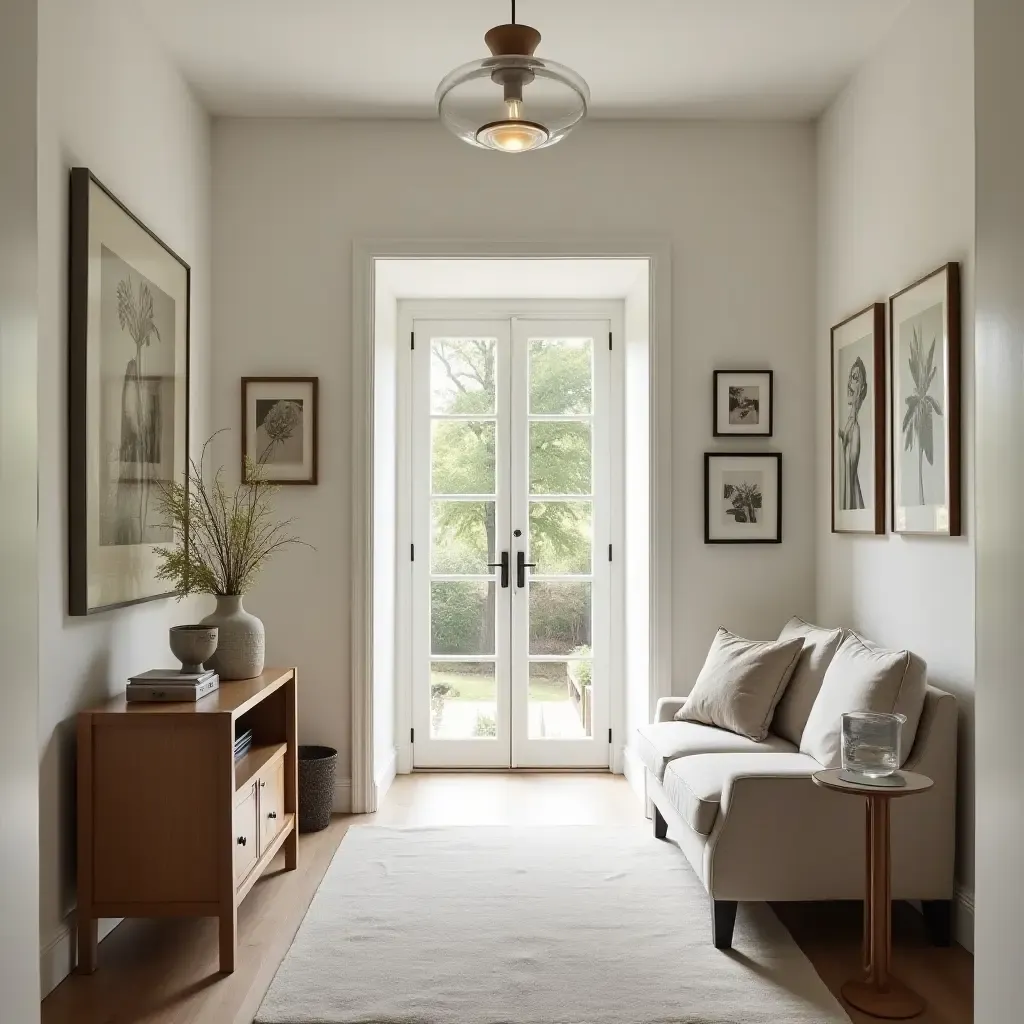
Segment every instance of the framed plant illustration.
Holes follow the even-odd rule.
[[[190,268],[85,168],[75,167],[70,175],[70,224],[68,402],[69,614],[83,615],[170,595],[166,584],[156,578],[159,561],[155,550],[172,542],[175,536],[160,514],[156,498],[161,484],[184,479],[188,448]]]
[[[717,371],[713,372],[713,437],[741,436],[746,437],[770,437],[773,432],[773,370],[739,371]]]
[[[960,267],[951,262],[890,298],[890,336],[892,408],[892,530],[899,533],[959,536],[961,532],[961,426],[960,421],[961,343]]]
[[[241,380],[242,432],[242,479],[246,477],[245,465],[247,457],[263,465],[264,480],[277,484],[316,484],[318,469],[318,377],[246,377]]]
[[[782,543],[782,458],[781,453],[704,453],[705,497],[705,544]]]
[[[885,533],[885,437],[886,415],[885,392],[885,308],[883,303],[875,303],[832,328],[830,337],[831,351],[831,532],[881,534]]]

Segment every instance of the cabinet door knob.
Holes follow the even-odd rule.
[[[277,817],[277,812],[275,811],[272,811],[268,812],[268,818],[271,819],[276,819]]]
[[[238,836],[237,839],[237,844],[243,846],[247,845],[247,838],[244,836]]]

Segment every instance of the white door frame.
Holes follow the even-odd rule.
[[[649,343],[649,397],[651,554],[650,559],[650,671],[649,702],[652,710],[658,699],[671,693],[672,639],[672,561],[671,250],[665,239],[593,238],[585,240],[356,240],[352,247],[352,395],[351,506],[352,512],[350,565],[351,579],[351,800],[354,813],[377,810],[378,796],[375,768],[373,722],[373,537],[374,533],[373,468],[375,262],[382,259],[552,259],[645,259],[650,266]]]

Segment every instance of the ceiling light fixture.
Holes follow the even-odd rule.
[[[550,146],[564,138],[586,116],[590,95],[586,82],[571,69],[551,61],[533,56],[542,36],[535,28],[516,23],[515,0],[511,0],[511,23],[493,27],[483,37],[491,53],[490,57],[465,64],[449,73],[438,86],[435,98],[441,121],[458,137],[473,145],[505,153],[521,153]]]

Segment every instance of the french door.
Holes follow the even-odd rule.
[[[609,764],[610,505],[609,320],[414,320],[412,362],[412,490],[413,576],[412,679],[413,762],[416,767],[605,767]]]

